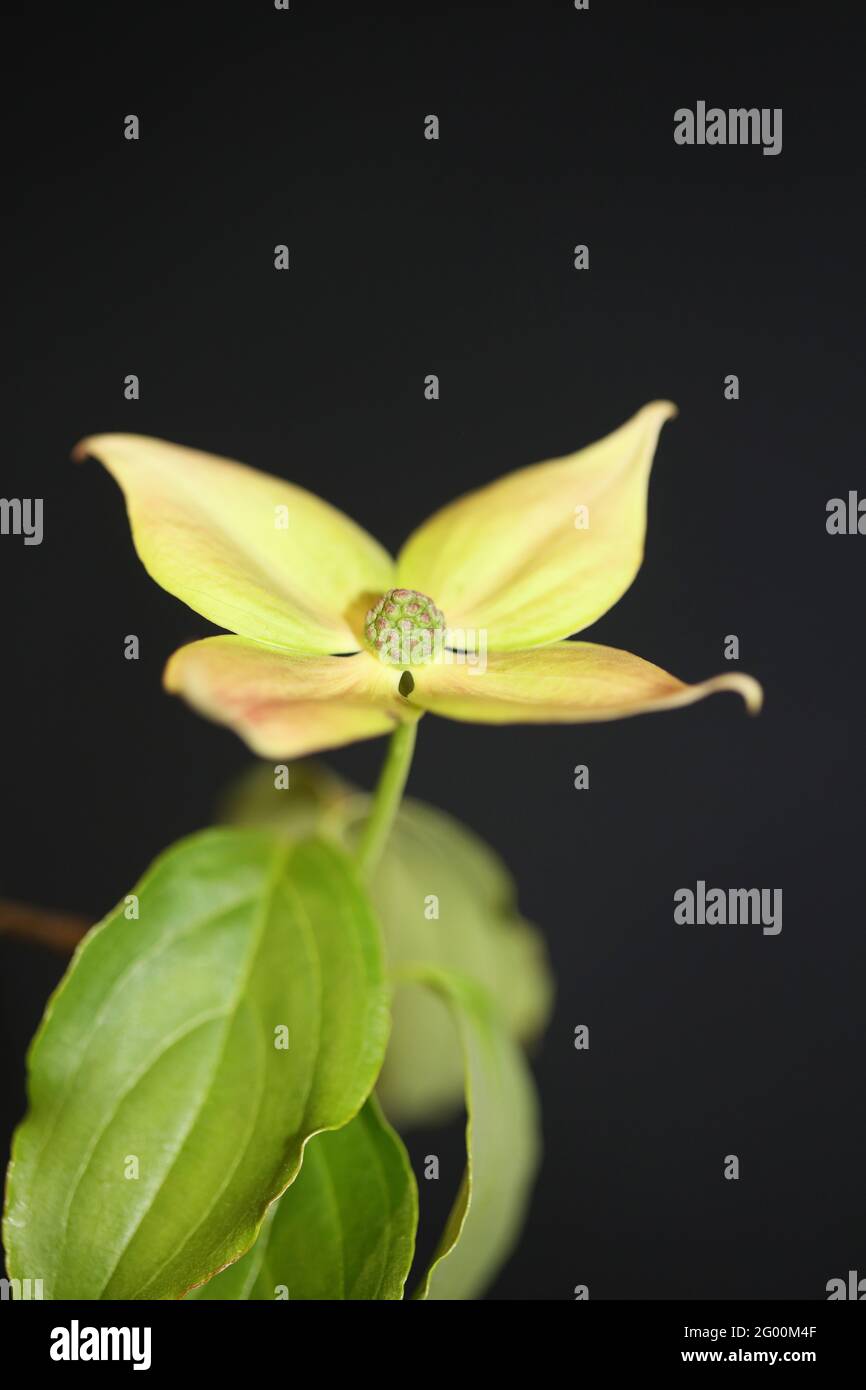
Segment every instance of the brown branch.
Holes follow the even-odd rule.
[[[92,924],[88,919],[77,914],[41,908],[0,898],[0,934],[40,944],[65,954],[70,954]]]

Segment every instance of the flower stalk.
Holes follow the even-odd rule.
[[[399,809],[411,765],[417,734],[417,722],[397,725],[391,736],[377,786],[373,795],[371,811],[363,826],[356,852],[356,862],[363,877],[369,877],[374,870],[386,845],[393,823]]]

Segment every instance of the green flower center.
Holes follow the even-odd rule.
[[[365,635],[370,646],[382,660],[390,664],[405,667],[430,661],[437,648],[443,647],[445,634],[445,618],[441,611],[429,597],[417,591],[405,589],[391,589],[365,615]]]

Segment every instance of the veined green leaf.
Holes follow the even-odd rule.
[[[542,1032],[550,1012],[553,990],[543,937],[519,912],[513,880],[499,856],[475,833],[445,812],[410,798],[402,804],[369,891],[384,932],[390,965],[398,971],[403,963],[420,961],[476,979],[494,999],[514,1038],[528,1044]],[[463,1054],[448,1006],[437,992],[409,982],[394,997],[391,1037],[377,1091],[389,1118],[401,1128],[445,1121],[462,1106],[464,1087]],[[273,768],[257,764],[235,785],[224,812],[233,823],[274,826],[294,837],[316,831],[349,846],[369,807],[369,798],[340,780],[322,764],[307,760],[291,766],[289,789],[275,790]]]
[[[482,1292],[510,1252],[522,1224],[540,1153],[536,1099],[533,1081],[520,1048],[511,1039],[487,995],[472,981],[430,968],[418,967],[412,974],[442,995],[453,1009],[465,1055],[467,1119],[467,1164],[461,1187],[429,1269],[415,1298],[439,1300],[475,1299]]]
[[[309,1136],[347,1123],[361,1107],[379,1072],[388,1034],[388,995],[379,929],[347,859],[336,847],[309,840],[294,844],[265,831],[217,829],[179,843],[155,862],[134,893],[87,936],[49,1006],[30,1053],[30,1111],[16,1134],[8,1181],[4,1235],[11,1276],[43,1280],[46,1299],[175,1299],[244,1253],[253,1244],[268,1205],[294,1180]]]
[[[192,1293],[190,1298],[212,1300],[400,1300],[413,1257],[418,1215],[417,1185],[403,1144],[384,1119],[373,1096],[355,1118],[339,1130],[318,1135],[308,1143],[301,1173],[271,1210],[255,1245],[241,1260]]]

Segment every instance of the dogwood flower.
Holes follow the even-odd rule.
[[[643,558],[648,480],[660,428],[676,411],[668,402],[653,402],[609,436],[569,456],[523,468],[446,505],[411,534],[395,561],[374,539],[341,512],[300,487],[228,460],[148,437],[111,433],[84,439],[74,457],[95,456],[111,472],[125,494],[134,543],[145,568],[160,585],[230,635],[209,636],[180,648],[168,661],[163,682],[201,713],[233,729],[262,757],[295,757],[386,733],[429,712],[460,720],[499,724],[599,721],[688,705],[716,691],[736,690],[753,713],[761,707],[761,687],[748,675],[730,672],[691,686],[631,653],[571,638],[603,615],[631,585]]]

